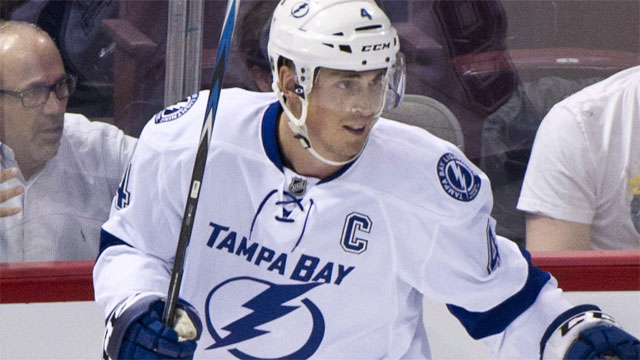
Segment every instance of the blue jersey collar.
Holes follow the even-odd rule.
[[[279,117],[283,110],[279,102],[276,101],[270,105],[265,112],[262,123],[262,140],[266,155],[275,166],[282,172],[284,172],[283,165],[279,149],[277,126]],[[326,178],[321,180],[318,184],[330,181],[340,176],[341,175],[354,164],[357,159],[353,159],[355,160],[345,165],[335,173]]]

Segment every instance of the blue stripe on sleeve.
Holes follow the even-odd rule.
[[[103,251],[112,246],[121,245],[132,246],[108,232],[103,229],[101,230],[100,243],[99,251],[96,261],[103,252]]]
[[[511,323],[534,303],[542,288],[550,278],[550,274],[539,269],[531,264],[531,256],[526,250],[521,248],[521,251],[529,266],[529,272],[527,280],[522,289],[499,305],[485,312],[470,312],[461,307],[449,304],[447,306],[449,310],[462,324],[471,337],[477,340],[489,336],[497,334],[505,330],[507,326]]]

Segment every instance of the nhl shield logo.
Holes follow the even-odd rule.
[[[293,177],[290,184],[288,188],[289,192],[295,196],[301,196],[306,192],[307,180],[302,178],[297,177]]]

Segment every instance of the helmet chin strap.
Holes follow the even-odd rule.
[[[271,85],[274,91],[277,95],[285,113],[288,118],[288,125],[294,134],[296,139],[300,142],[302,146],[312,154],[315,158],[328,165],[337,166],[341,166],[350,163],[360,155],[364,149],[364,144],[359,153],[350,159],[345,161],[335,161],[327,159],[318,153],[313,147],[309,138],[306,123],[307,112],[308,106],[306,96],[299,96],[302,103],[302,110],[300,118],[297,118],[292,112],[286,104],[284,96],[280,90],[278,85],[275,82]]]

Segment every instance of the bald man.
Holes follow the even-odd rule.
[[[90,121],[82,115],[66,113],[67,100],[75,88],[75,78],[66,72],[58,49],[47,33],[29,23],[8,21],[0,23],[0,262],[45,261],[93,259],[98,253],[100,227],[108,217],[110,205],[136,141],[115,127],[104,123]]]

